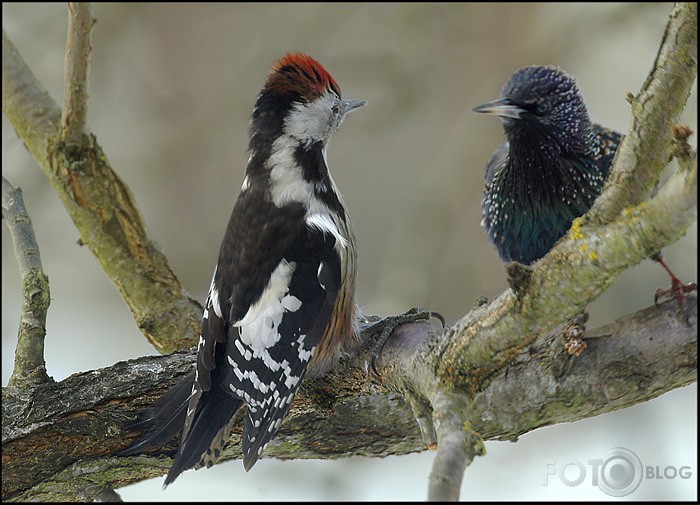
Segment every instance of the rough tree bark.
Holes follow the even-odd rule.
[[[266,453],[279,458],[331,458],[353,455],[380,456],[418,451],[437,446],[438,452],[430,481],[429,498],[457,499],[462,475],[472,458],[483,452],[482,439],[514,439],[542,425],[573,421],[636,404],[697,379],[697,296],[688,296],[687,323],[673,301],[653,306],[586,332],[584,353],[577,357],[566,352],[564,334],[573,320],[624,271],[681,237],[697,217],[697,159],[679,128],[671,132],[688,97],[697,69],[697,5],[675,4],[653,69],[633,103],[633,121],[617,156],[609,184],[592,214],[576,221],[566,237],[526,274],[526,283],[469,312],[451,327],[441,331],[426,323],[406,324],[395,331],[379,363],[380,380],[367,374],[367,350],[350,357],[322,381],[306,380],[289,416]],[[2,389],[2,500],[70,500],[115,499],[114,488],[166,473],[176,446],[171,444],[146,455],[122,459],[112,456],[131,442],[135,434],[124,434],[122,426],[192,368],[193,356],[189,351],[158,357],[147,357],[72,376],[58,383],[46,382]],[[146,337],[162,352],[191,346],[199,326],[200,306],[186,295],[156,244],[150,239],[129,190],[111,168],[92,134],[72,131],[70,139],[61,138],[60,109],[38,83],[3,32],[3,110],[56,189],[81,234],[125,299]],[[672,155],[678,159],[678,167],[655,197],[648,194]],[[234,432],[222,459],[240,458],[240,425]]]

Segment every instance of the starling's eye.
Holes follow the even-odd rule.
[[[539,115],[543,115],[547,114],[550,110],[550,106],[549,102],[545,101],[541,101],[543,102],[540,102],[536,105],[534,110],[535,114]]]
[[[335,104],[331,106],[331,110],[333,114],[334,115],[338,115],[338,114],[340,111],[340,106],[339,104]]]

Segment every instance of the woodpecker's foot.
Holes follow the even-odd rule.
[[[673,273],[663,260],[660,254],[652,256],[652,259],[659,263],[667,272],[671,278],[671,286],[666,289],[660,288],[656,290],[654,297],[654,303],[658,304],[661,299],[673,297],[677,299],[683,315],[684,320],[688,325],[689,321],[687,312],[687,308],[685,300],[685,294],[693,291],[697,291],[697,284],[693,282],[685,284]]]
[[[584,311],[573,319],[563,331],[566,340],[564,347],[568,354],[578,357],[584,351],[587,346],[583,339],[585,335],[585,325],[590,315]]]
[[[446,323],[442,315],[436,312],[430,311],[419,307],[415,307],[402,314],[393,316],[389,316],[374,323],[362,330],[362,333],[366,335],[366,346],[370,341],[372,348],[370,362],[370,369],[379,377],[381,377],[376,368],[376,361],[380,357],[384,347],[394,330],[399,326],[406,323],[424,320],[426,321],[434,317],[438,319],[444,328]]]

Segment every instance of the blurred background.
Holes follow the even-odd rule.
[[[88,123],[113,166],[132,191],[153,239],[159,243],[186,289],[203,303],[224,231],[244,175],[248,119],[256,97],[273,62],[287,52],[301,50],[318,59],[338,81],[345,98],[367,99],[368,105],[350,117],[332,141],[328,155],[331,171],[351,211],[360,250],[358,300],[368,313],[386,315],[419,305],[441,312],[451,323],[467,312],[479,294],[495,299],[507,286],[502,265],[480,227],[480,204],[486,161],[503,138],[499,120],[471,113],[471,107],[495,98],[514,70],[529,64],[556,64],[577,78],[592,120],[626,133],[631,113],[624,93],[637,92],[652,66],[672,4],[419,4],[93,4],[94,25]],[[543,428],[522,437],[517,443],[486,442],[487,456],[476,460],[466,472],[461,497],[465,500],[603,500],[609,497],[592,484],[590,470],[581,486],[567,487],[547,469],[598,458],[617,446],[634,451],[645,466],[672,467],[691,466],[691,478],[645,478],[628,500],[697,499],[697,388],[694,384],[632,408],[575,423]],[[142,336],[122,300],[87,247],[77,246],[78,234],[55,193],[3,115],[2,124],[2,172],[13,185],[22,187],[50,281],[52,300],[47,323],[46,358],[48,371],[55,379],[155,352]],[[333,461],[279,461],[263,458],[248,475],[237,460],[203,471],[186,473],[164,492],[159,478],[117,490],[125,500],[425,500],[433,452],[381,459],[349,458]],[[68,9],[65,4],[3,4],[3,28],[54,99],[61,100]],[[669,284],[666,272],[649,260],[631,269],[589,307],[589,328],[652,304],[655,289]],[[2,379],[5,386],[11,371],[20,310],[19,277],[8,231],[2,228]],[[663,251],[665,259],[684,281],[697,280],[697,228],[695,224],[683,239]],[[696,130],[696,86],[681,120]]]

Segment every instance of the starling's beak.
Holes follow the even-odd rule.
[[[358,108],[366,104],[366,100],[360,100],[348,99],[341,102],[342,104],[341,117],[343,117],[347,114],[353,110]]]
[[[482,104],[472,109],[474,112],[495,115],[505,118],[520,119],[525,110],[518,106],[513,104],[509,98],[500,98],[496,100]]]

